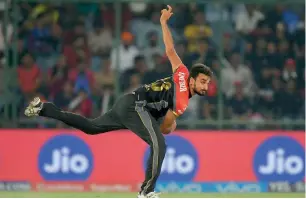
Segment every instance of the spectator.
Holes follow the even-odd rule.
[[[84,92],[90,93],[90,90],[94,83],[94,77],[93,73],[89,70],[87,65],[83,62],[81,62],[76,69],[71,69],[69,72],[68,76],[70,81],[72,81],[74,84],[74,91],[78,93],[81,89],[82,90],[81,94]]]
[[[72,46],[70,45],[65,45],[64,48],[63,52],[65,56],[67,59],[67,63],[69,67],[74,68],[78,65],[78,60],[82,60],[89,65],[90,63],[90,59],[91,55],[89,50],[85,42],[84,38],[80,37],[74,41]]]
[[[92,117],[95,118],[100,116],[102,112],[102,100],[103,90],[99,85],[95,84],[92,88],[91,90],[91,94],[90,97],[92,101],[93,105],[93,113]]]
[[[56,23],[58,20],[60,16],[59,13],[52,4],[37,4],[32,10],[30,14],[30,18],[29,19],[30,21],[35,19],[39,18],[43,20],[43,23],[48,24]]]
[[[198,40],[204,38],[208,38],[212,36],[212,30],[210,26],[206,23],[204,13],[200,11],[197,11],[194,16],[194,23],[186,26],[185,29],[184,34],[188,41],[188,51],[191,52],[195,52],[197,49],[197,44]]]
[[[131,33],[127,32],[123,32],[121,36],[123,42],[119,47],[119,49],[115,48],[112,50],[111,57],[112,69],[117,69],[121,72],[133,66],[133,62],[135,57],[139,54],[139,51],[136,46],[133,45],[133,36]],[[119,51],[118,57],[120,66],[116,66],[117,62],[117,50],[119,50]]]
[[[295,31],[299,21],[299,17],[298,14],[293,11],[289,9],[284,10],[283,15],[283,23],[284,21],[286,28],[287,26],[288,31],[290,34],[294,32]]]
[[[135,36],[136,40],[136,45],[141,49],[145,48],[148,44],[148,41],[147,37],[149,34],[153,32],[157,34],[157,44],[159,48],[164,49],[162,31],[160,27],[160,10],[154,10],[153,8],[152,13],[148,12],[148,16],[149,20],[145,19],[133,20],[131,26],[131,30]],[[174,40],[178,39],[178,35],[177,35],[175,30],[170,27],[169,27],[172,34]]]
[[[43,73],[47,71],[56,64],[58,57],[62,50],[62,30],[60,26],[56,24],[52,24],[50,28],[50,32],[49,35],[44,38],[42,42],[42,46],[41,47],[46,49],[47,50],[43,52],[45,53],[38,53],[36,59],[36,61]]]
[[[17,71],[18,75],[19,85],[23,95],[27,99],[31,98],[35,95],[36,91],[40,85],[40,72],[39,68],[35,63],[35,61],[33,57],[30,53],[25,53],[25,54],[22,58],[22,64],[18,67]]]
[[[148,38],[149,42],[148,46],[145,47],[144,51],[144,55],[146,59],[146,61],[148,65],[149,69],[153,69],[154,67],[153,55],[156,54],[163,54],[163,50],[158,46],[158,34],[155,32],[151,32],[149,33],[148,34]]]
[[[151,20],[146,20],[146,22],[144,25],[143,29],[140,34],[138,32],[137,35],[141,38],[143,38],[141,43],[139,43],[140,48],[145,47],[147,42],[146,38],[148,34],[152,33],[153,32],[157,33],[156,38],[157,36],[157,44],[159,48],[163,48],[162,33],[160,26],[160,11],[155,11],[151,14],[150,19]],[[175,33],[173,33],[174,35],[174,39],[175,37]]]
[[[296,69],[298,76],[297,83],[297,87],[300,91],[304,92],[305,88],[305,45],[299,44],[294,44],[294,49],[296,57]]]
[[[290,39],[290,37],[288,33],[284,24],[282,23],[278,23],[276,27],[276,32],[274,36],[275,36],[275,38],[277,41],[288,40]]]
[[[114,104],[115,102],[115,98],[116,100],[114,90],[115,90],[113,86],[104,86],[103,88],[103,92],[101,101],[101,105],[102,113],[106,113],[107,111],[111,109],[111,108]]]
[[[61,87],[61,91],[63,92],[59,92],[55,94],[54,100],[53,100],[55,105],[64,110],[68,110],[68,107],[71,102],[76,96],[74,93],[73,86],[74,85],[70,82],[69,81],[65,82],[63,87]]]
[[[197,51],[193,54],[191,59],[194,60],[193,63],[193,64],[198,63],[207,63],[207,65],[211,65],[212,64],[212,60],[216,57],[215,52],[211,49],[209,49],[209,46],[207,40],[203,39],[200,39],[198,43],[198,47]]]
[[[298,73],[297,75],[296,68],[296,64],[294,60],[292,59],[287,59],[287,60],[284,67],[282,74],[282,77],[285,82],[289,82],[287,81],[292,80],[296,81],[297,79]]]
[[[283,22],[283,12],[285,9],[284,5],[282,4],[278,4],[274,6],[274,8],[269,11],[266,16],[266,22],[271,29],[275,34],[276,30],[278,24]]]
[[[77,9],[76,9],[74,4],[63,4],[63,6],[60,10],[61,16],[59,19],[59,23],[62,28],[63,26],[63,28],[65,32],[70,30],[74,29],[75,25],[76,24],[77,24],[79,18],[78,17]],[[65,37],[67,36],[65,33]]]
[[[178,33],[181,35],[183,35],[184,31],[184,27],[185,28],[187,24],[188,26],[189,21],[192,21],[191,14],[190,15],[190,10],[185,6],[181,4],[176,4],[178,5],[173,5],[173,10],[175,10],[175,15],[171,16],[170,20],[169,21],[169,25],[173,28],[175,28],[176,33]],[[172,30],[171,31],[172,33]]]
[[[132,92],[138,88],[141,84],[141,76],[139,74],[135,73],[131,75],[129,79],[129,85],[128,83],[129,87],[125,90],[125,93],[129,93]]]
[[[81,89],[78,91],[78,95],[72,100],[68,106],[68,110],[84,116],[86,117],[90,117],[92,114],[92,106],[93,106],[92,102],[89,98],[88,96],[88,92],[85,90]]]
[[[273,97],[273,93],[274,95],[272,84],[273,73],[268,67],[264,67],[261,71],[261,77],[258,82],[258,93],[257,98],[258,96],[258,101],[257,103],[258,107],[257,107],[259,111],[265,114],[270,108],[271,107],[273,107],[273,102],[274,104]]]
[[[244,57],[245,61],[250,67],[251,69],[252,67],[252,63],[254,59],[255,61],[254,47],[253,43],[249,41],[244,41],[246,42],[245,44],[245,48],[244,48],[245,50],[244,55],[245,55]]]
[[[108,24],[111,28],[113,31],[115,28],[115,12],[113,8],[113,4],[111,3],[102,3],[104,4],[100,4],[100,6],[99,10],[96,11],[94,15],[94,22],[97,23],[104,24]],[[121,19],[122,23],[122,29],[126,29],[128,27],[128,23],[131,19],[132,16],[130,11],[129,10],[126,5],[124,5],[122,11]]]
[[[245,36],[255,30],[258,26],[259,22],[265,19],[265,18],[264,14],[259,11],[254,5],[247,4],[246,6],[245,4],[245,10],[243,10],[239,13],[238,14],[236,21],[236,31]]]
[[[285,90],[280,97],[280,102],[279,106],[281,110],[281,113],[283,117],[283,119],[297,119],[297,113],[299,113],[299,110],[302,106],[301,98],[300,97],[296,90],[296,85],[294,80],[290,80],[286,85]]]
[[[273,68],[275,70],[277,70],[278,62],[278,57],[276,49],[276,44],[274,42],[270,41],[267,45],[267,50],[266,54],[267,64]]]
[[[253,60],[251,60],[251,64],[254,77],[256,80],[261,77],[260,76],[262,67],[267,65],[266,54],[266,44],[267,46],[266,40],[262,37],[260,37],[256,42],[256,47],[254,53]]]
[[[251,104],[249,100],[246,95],[245,95],[243,90],[244,90],[242,83],[238,82],[235,85],[235,92],[233,96],[229,99],[228,104],[228,111],[230,118],[235,119],[243,120],[247,120],[251,114],[252,113],[252,109]]]
[[[143,77],[142,82],[144,84],[149,84],[159,79],[162,79],[172,74],[171,66],[168,66],[165,62],[165,61],[161,55],[157,53],[158,54],[154,54],[153,57],[155,68],[145,73]]]
[[[69,66],[68,68],[66,60],[65,56],[62,55],[58,60],[56,65],[52,68],[50,69],[49,74],[49,78],[48,76],[49,82],[49,86],[50,94],[51,96],[55,96],[57,93],[61,91],[64,84],[67,80],[68,78]]]
[[[87,45],[87,39],[85,30],[85,26],[83,22],[81,21],[77,21],[73,29],[66,32],[65,37],[64,35],[64,40],[65,44],[71,45],[71,44],[79,38],[85,39],[83,40]]]
[[[51,30],[51,35],[49,39],[49,44],[51,45],[54,52],[55,53],[60,53],[62,50],[62,42],[63,44],[62,37],[63,34],[62,30],[61,26],[60,26],[57,24],[53,24]]]
[[[31,53],[35,53],[37,55],[42,56],[48,54],[52,51],[52,47],[47,42],[51,35],[50,27],[46,24],[43,23],[45,22],[41,19],[37,19],[35,22],[35,25],[33,29],[32,29],[28,39],[28,46]]]
[[[280,105],[281,97],[284,91],[283,92],[283,88],[281,80],[279,77],[274,77],[276,78],[273,78],[272,82],[273,98],[273,102],[271,110],[274,116],[274,118],[278,118],[281,117],[281,109]]]
[[[97,71],[101,63],[101,57],[104,56],[108,56],[110,53],[112,46],[113,43],[112,32],[109,26],[101,27],[103,26],[99,24],[95,24],[94,29],[94,31],[89,32],[87,36],[88,38],[89,43],[89,47],[91,51],[93,58],[92,56],[91,68],[95,71]]]
[[[223,4],[219,2],[211,2],[205,6],[205,16],[208,22],[212,24],[213,23],[219,23],[220,21],[228,23],[230,22],[230,11],[227,6],[228,5]]]
[[[114,87],[110,85],[106,85],[101,89],[103,89],[102,100],[101,98],[101,103],[102,107],[101,105],[102,112],[103,114],[110,110],[113,105],[114,105],[116,97],[115,99],[115,96]]]
[[[294,56],[290,50],[289,44],[288,41],[284,40],[283,40],[278,43],[278,68],[281,72],[282,70],[284,65],[287,59],[294,57]]]
[[[189,100],[188,106],[186,110],[183,115],[178,118],[180,120],[184,120],[182,119],[192,121],[198,118],[199,118],[199,108],[198,106],[201,98],[202,97],[197,95],[193,97]]]
[[[231,57],[230,62],[226,67],[222,68],[221,73],[222,84],[221,87],[222,91],[226,96],[227,98],[231,98],[235,93],[236,88],[236,84],[239,83],[242,85],[242,88],[244,96],[250,96],[254,93],[252,93],[252,88],[254,85],[252,74],[249,68],[242,64],[240,59],[241,59],[240,55],[237,53],[233,53]]]
[[[296,27],[296,31],[292,34],[295,39],[294,40],[295,45],[299,46],[297,47],[303,47],[301,46],[305,45],[305,13],[301,13],[303,14],[300,14],[299,20]]]
[[[144,17],[148,8],[148,4],[144,2],[130,2],[129,4],[128,2],[128,6],[133,15],[133,17],[139,18],[140,17]]]
[[[220,65],[220,61],[216,58],[217,59],[213,59],[210,68],[211,66],[211,68],[213,72],[215,77],[219,78],[220,76],[221,69]],[[217,79],[216,80],[217,82]]]
[[[112,32],[110,28],[111,27],[106,26],[102,27],[101,25],[97,25],[94,27],[94,31],[89,32],[87,36],[89,44],[89,47],[94,56],[101,56],[109,53],[111,49],[112,45],[113,38],[112,37]]]
[[[223,54],[226,59],[230,59],[230,57],[233,51],[237,51],[237,49],[235,47],[235,40],[233,40],[232,36],[229,34],[225,34],[222,38],[223,45],[222,43],[223,49]]]
[[[35,41],[36,40],[42,40],[49,36],[50,32],[50,28],[45,25],[43,20],[39,19],[38,19],[35,24],[34,28],[31,30],[31,34]]]
[[[187,47],[188,47],[188,43],[185,41],[181,41],[176,44],[176,51],[178,55],[181,59],[184,64],[190,69],[192,66],[193,62],[192,58],[192,54],[188,52]]]
[[[113,105],[115,102],[115,96],[114,89],[113,85],[106,85],[102,87],[100,87],[97,85],[96,84],[93,88],[91,96],[92,102],[93,100],[94,112],[94,116],[100,116],[100,115],[105,113],[109,110],[110,110]]]
[[[114,87],[115,79],[116,77],[114,72],[111,68],[111,64],[110,57],[104,57],[100,67],[100,70],[94,73],[94,77],[96,82],[96,85],[98,86],[97,90],[98,89],[105,87]]]
[[[121,79],[121,87],[123,91],[130,87],[132,85],[129,85],[130,82],[134,83],[131,79],[134,74],[138,74],[140,76],[134,77],[135,82],[136,80],[136,78],[140,78],[140,82],[142,82],[142,80],[141,80],[144,74],[147,72],[148,68],[146,64],[144,56],[138,55],[140,56],[136,56],[134,60],[134,67],[126,70],[122,75]]]

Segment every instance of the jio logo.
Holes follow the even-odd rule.
[[[46,142],[43,146],[40,151],[38,164],[40,173],[45,180],[50,181],[54,180],[58,181],[73,180],[86,180],[90,175],[92,171],[93,167],[93,156],[91,151],[88,145],[81,139],[76,136],[70,135],[60,135],[52,138]]]
[[[295,182],[300,181],[304,179],[305,167],[305,150],[303,146],[294,139],[290,137],[286,136],[276,136],[268,139],[263,142],[258,148],[255,154],[254,159],[254,170],[258,180],[271,182],[276,181],[286,181]]]
[[[198,156],[196,151],[192,144],[189,141],[182,137],[174,135],[166,136],[166,141],[167,149],[165,157],[161,168],[161,172],[160,176],[158,180],[159,182],[172,181],[192,181],[196,174],[198,170]],[[145,170],[147,162],[150,152],[150,147],[145,151],[143,166]]]

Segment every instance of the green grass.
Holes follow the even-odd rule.
[[[46,192],[0,192],[0,198],[136,198],[138,193],[109,193],[87,192],[74,193],[70,192],[54,192],[50,193]],[[218,193],[165,193],[160,195],[160,197],[165,198],[305,198],[305,195],[302,193],[224,193],[226,194]]]

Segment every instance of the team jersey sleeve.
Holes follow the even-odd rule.
[[[189,75],[189,72],[187,67],[183,64],[182,64],[178,66],[174,73],[175,74],[179,73],[180,72],[181,72],[185,73]],[[188,79],[188,76],[187,77]]]
[[[187,108],[189,99],[189,95],[188,82],[189,73],[188,69],[184,64],[180,65],[174,73],[174,75],[173,75],[175,87],[174,91],[173,104],[174,104],[172,112],[174,113],[174,115],[178,117],[178,116],[182,115]]]

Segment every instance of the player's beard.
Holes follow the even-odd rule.
[[[196,85],[195,83],[193,90],[195,91],[193,92],[200,96],[204,96],[205,95],[207,91],[204,90],[203,93],[201,90],[199,91],[196,86]]]

